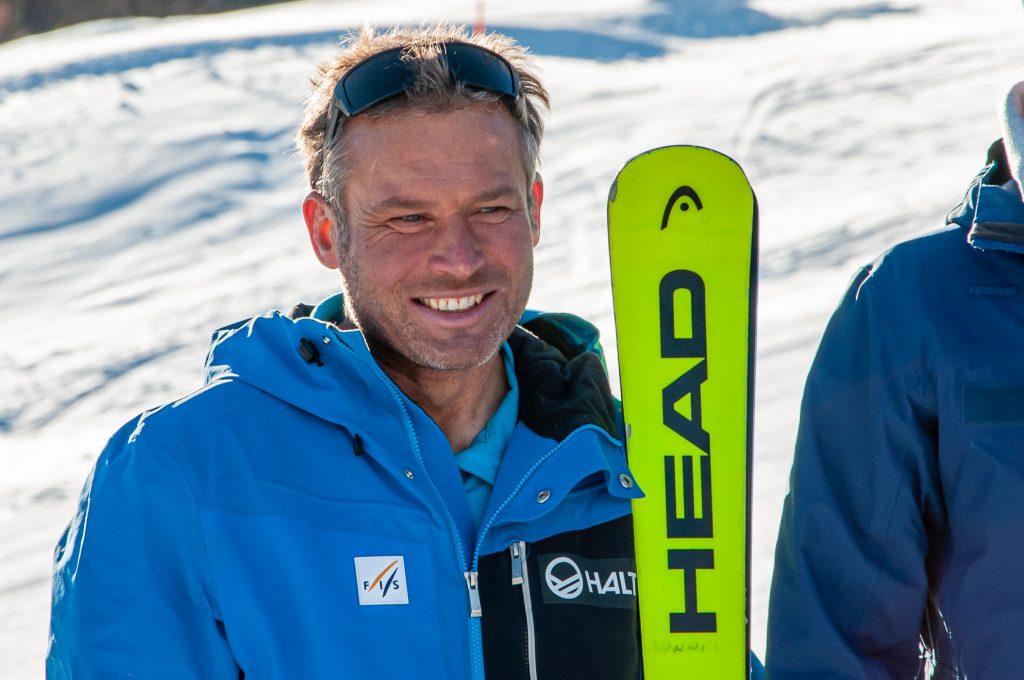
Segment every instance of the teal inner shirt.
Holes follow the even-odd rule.
[[[462,477],[471,514],[479,531],[495,479],[509,441],[518,419],[518,386],[510,347],[506,341],[500,350],[510,389],[496,411],[468,448],[456,454],[456,462]]]

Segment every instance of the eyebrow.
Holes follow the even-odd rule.
[[[374,209],[390,209],[394,208],[410,210],[415,210],[423,207],[423,201],[408,199],[398,196],[385,199],[374,204]]]
[[[488,201],[506,197],[512,195],[518,195],[519,191],[517,187],[510,185],[506,185],[491,190],[485,191],[475,197],[475,201]]]

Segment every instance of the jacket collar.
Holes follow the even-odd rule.
[[[1024,175],[1024,83],[1018,83],[1008,92],[1001,110],[1003,137],[990,146],[986,165],[972,183],[962,203],[947,216],[947,223],[956,224],[968,230],[967,240],[974,248],[1024,253],[1024,203],[1021,191],[1021,180]]]
[[[619,439],[617,403],[611,395],[597,330],[586,321],[569,314],[541,314],[528,311],[509,340],[520,388],[519,416],[521,421],[539,435],[557,441],[564,439],[570,432],[587,425],[596,426],[611,436]]]
[[[325,420],[351,429],[354,423],[363,426],[393,417],[394,389],[370,353],[358,330],[339,331],[344,305],[340,293],[311,308],[304,305],[287,316],[275,311],[216,331],[206,365],[207,383],[220,378],[238,379]],[[519,418],[538,435],[558,441],[579,427],[593,424],[618,439],[619,410],[610,392],[597,330],[584,320],[569,314],[544,314],[528,311],[509,340],[520,390]]]
[[[962,202],[947,215],[947,224],[955,224],[968,230],[967,241],[975,248],[986,250],[997,250],[1024,253],[1024,205],[1018,184],[1009,176],[1003,140],[999,140],[990,148],[989,161],[972,183]]]

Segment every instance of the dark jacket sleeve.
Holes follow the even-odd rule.
[[[76,513],[55,551],[49,651],[46,663],[47,678],[235,678],[240,677],[217,617],[198,511],[191,489],[176,461],[164,449],[135,437],[137,424],[133,421],[112,438],[86,484]]]
[[[929,394],[926,360],[908,355],[905,349],[912,322],[889,309],[891,288],[868,266],[857,275],[827,328],[807,380],[801,411],[794,462],[777,545],[768,624],[767,670],[769,679],[914,678],[919,666],[919,636],[928,588],[926,567],[929,516],[941,512],[937,480],[934,394]]]

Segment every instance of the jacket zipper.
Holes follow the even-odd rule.
[[[571,438],[584,431],[593,430],[621,447],[622,443],[603,429],[594,425],[584,425],[571,432],[532,464],[508,496],[486,520],[478,533],[471,568],[466,577],[471,596],[474,589],[470,584],[470,574],[474,574],[473,581],[477,578],[480,553],[480,548],[487,533],[494,524],[498,516],[520,491],[538,467],[568,442]],[[480,617],[471,617],[471,635],[473,642],[473,666],[474,678],[483,678],[483,655]],[[524,580],[524,598],[529,597],[528,584],[526,576],[525,554],[520,555],[520,564]],[[531,680],[536,680],[536,664],[535,653],[531,651],[529,655]],[[528,630],[532,628],[532,608],[527,606]],[[520,542],[524,553],[525,542]],[[531,650],[536,646],[530,645]]]
[[[467,584],[467,586],[470,602],[470,614],[471,618],[478,618],[482,616],[482,611],[478,586],[478,572],[472,571],[468,571],[463,574]]]
[[[532,603],[528,570],[526,558],[526,541],[519,541],[510,546],[512,565],[512,584],[522,586],[522,595],[524,607],[527,633],[526,638],[526,653],[530,680],[537,680],[537,671],[535,637]]]
[[[471,655],[471,675],[474,680],[484,680],[484,669],[482,635],[480,620],[482,612],[478,586],[478,571],[473,564],[470,571],[464,572],[469,600],[469,624]],[[389,381],[386,385],[390,389],[403,414],[407,431],[410,436],[417,461],[446,514],[455,541],[460,564],[467,564],[466,556],[458,530],[445,501],[427,471],[411,419],[404,403]]]
[[[424,463],[417,436],[412,421],[399,390],[374,361],[368,364],[391,394],[393,399],[399,407],[415,458],[441,505],[448,520],[460,565],[468,565],[467,558],[457,527],[448,507],[429,474]],[[483,646],[480,619],[482,615],[478,586],[478,571],[476,567],[477,559],[475,555],[469,571],[464,572],[469,600],[469,631],[471,654],[471,675],[474,680],[484,680]],[[342,340],[339,344],[358,357],[357,353]]]

